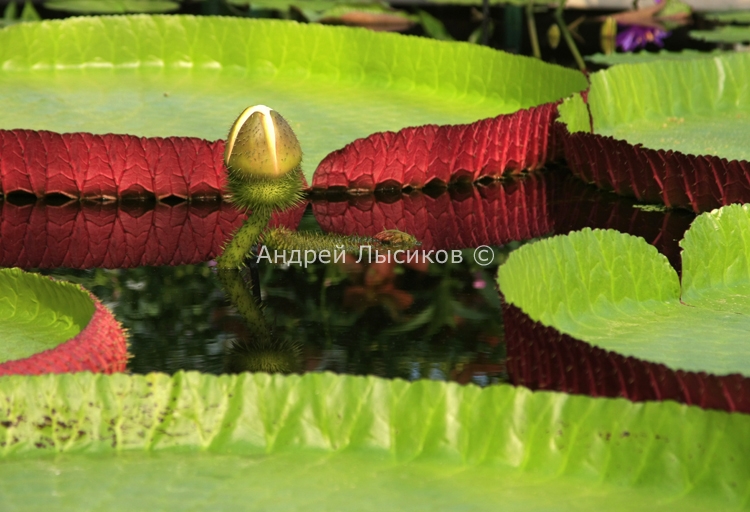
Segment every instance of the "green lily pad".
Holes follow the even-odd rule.
[[[221,377],[180,372],[172,377],[161,374],[100,376],[86,374],[0,379],[0,454],[0,489],[5,507],[16,510],[103,508],[109,510],[204,509],[323,510],[593,510],[628,511],[637,508],[671,511],[725,510],[742,506],[750,488],[748,429],[750,416],[697,409],[670,402],[633,403],[622,399],[598,399],[554,393],[537,393],[507,385],[483,388],[428,381],[414,382],[322,374],[291,376],[248,374]]]
[[[595,134],[612,137],[655,150],[674,150],[689,155],[713,155],[732,160],[750,160],[750,147],[745,142],[750,131],[750,91],[745,87],[750,77],[750,55],[734,53],[707,58],[684,60],[665,60],[649,63],[617,66],[592,74],[588,102]],[[560,120],[568,125],[569,132],[589,131],[589,124],[579,122],[582,117],[588,118],[587,106],[579,99],[566,101],[560,108]]]
[[[663,50],[656,52],[641,51],[637,52],[631,52],[613,53],[608,55],[601,53],[586,56],[585,59],[596,64],[611,66],[621,64],[629,64],[646,63],[655,61],[674,60],[692,60],[702,58],[709,58],[729,52],[724,52],[717,50],[710,52],[704,52],[688,49],[678,52],[674,52]]]
[[[507,301],[523,310],[532,319],[597,347],[650,362],[661,363],[671,369],[722,375],[735,374],[750,375],[750,244],[746,234],[750,232],[750,205],[731,205],[697,217],[682,241],[682,287],[676,273],[665,257],[643,239],[610,230],[584,230],[525,246],[514,252],[499,270],[498,283]]]
[[[713,43],[722,43],[726,44],[745,43],[750,42],[750,27],[744,26],[724,26],[711,30],[697,30],[688,32],[691,38]]]
[[[708,20],[720,23],[731,23],[750,24],[750,10],[735,10],[733,11],[720,11],[703,13],[703,17]]]
[[[465,123],[557,100],[587,86],[582,74],[525,57],[515,56],[465,43],[449,43],[394,34],[376,33],[362,29],[299,24],[285,21],[213,17],[137,15],[131,16],[72,18],[67,20],[20,24],[0,32],[0,128],[21,128],[62,132],[124,133],[143,136],[194,136],[212,140],[225,138],[233,119],[248,105],[265,104],[280,112],[297,132],[305,154],[303,165],[308,182],[321,159],[332,151],[371,133],[417,125]]]
[[[112,14],[135,13],[146,13],[167,12],[179,9],[180,5],[178,1],[166,0],[49,0],[44,3],[44,7],[50,9],[78,13],[93,13]]]
[[[76,336],[82,329],[86,327],[94,314],[95,306],[89,294],[78,286],[64,282],[56,282],[37,274],[28,273],[15,269],[0,269],[0,341],[0,363],[27,358],[37,353],[51,349]]]

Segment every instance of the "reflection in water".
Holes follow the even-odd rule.
[[[488,384],[504,377],[502,331],[499,299],[493,281],[494,269],[483,270],[470,263],[435,265],[397,265],[393,263],[356,263],[356,258],[349,258],[342,264],[317,265],[306,268],[292,267],[285,270],[267,266],[261,277],[266,316],[279,333],[287,333],[301,342],[307,370],[321,370],[406,378],[445,378],[471,380],[466,368],[478,362],[494,366],[481,369]],[[473,286],[479,280],[486,285],[481,289]]]
[[[368,235],[395,228],[417,235],[426,250],[453,249],[462,251],[462,263],[430,264],[356,263],[356,257],[334,264],[315,264],[305,267],[262,264],[258,267],[262,307],[244,310],[234,295],[252,290],[241,274],[223,289],[216,271],[208,263],[243,217],[224,203],[97,205],[0,202],[0,265],[39,268],[85,285],[111,307],[130,333],[132,358],[128,368],[137,373],[191,369],[214,373],[262,368],[289,371],[330,371],[404,378],[435,378],[487,384],[506,379],[501,305],[494,280],[497,265],[522,241],[581,228],[613,228],[642,237],[654,245],[679,269],[679,242],[694,216],[689,212],[643,209],[632,201],[598,191],[559,171],[434,194],[419,192],[391,197],[314,198],[301,220],[302,209],[275,223],[294,229]],[[494,264],[483,267],[473,261],[473,248],[479,245],[494,246]],[[259,321],[247,323],[249,312]],[[105,270],[100,266],[131,267]],[[267,334],[255,328],[263,324]]]
[[[493,282],[494,268],[485,270],[469,264],[426,265],[362,264],[349,257],[344,263],[306,267],[261,265],[260,276],[263,308],[257,308],[250,286],[243,274],[221,275],[207,265],[53,272],[81,283],[104,300],[130,333],[130,370],[139,373],[192,369],[214,373],[242,371],[330,371],[410,379],[435,378],[489,384],[504,379],[504,351],[499,299]]]
[[[230,373],[244,372],[294,373],[300,369],[300,346],[296,341],[279,335],[267,324],[262,311],[252,292],[253,283],[246,279],[246,274],[241,270],[219,269],[216,274],[228,299],[242,318],[247,329],[244,335],[233,340],[226,357],[226,370]]]

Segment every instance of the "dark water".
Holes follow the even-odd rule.
[[[262,313],[277,338],[291,341],[278,347],[279,357],[291,354],[291,371],[330,371],[410,379],[427,378],[489,384],[505,379],[503,334],[499,298],[493,278],[497,265],[485,269],[471,262],[422,265],[356,262],[357,257],[347,257],[345,263],[315,264],[307,266],[259,264],[258,273],[263,309]],[[217,374],[254,369],[242,363],[254,354],[243,343],[254,336],[251,328],[228,300],[214,269],[206,263],[191,265],[81,270],[59,269],[47,273],[83,284],[108,306],[129,333],[131,358],[128,367],[134,373],[188,369]],[[496,252],[499,260],[517,243]],[[250,271],[242,276],[250,281]]]
[[[594,189],[559,171],[449,190],[363,196],[316,197],[290,221],[301,230],[369,234],[396,227],[419,237],[425,250],[461,251],[461,262],[403,264],[347,261],[303,266],[260,263],[254,272],[262,301],[261,328],[273,333],[274,344],[257,347],[257,326],[232,305],[210,261],[229,232],[242,220],[228,204],[54,205],[8,200],[0,204],[1,266],[23,266],[83,284],[108,306],[130,334],[131,372],[193,370],[220,373],[268,368],[291,372],[323,371],[412,379],[427,378],[485,385],[506,380],[501,304],[494,278],[498,266],[513,249],[532,240],[585,227],[614,229],[640,236],[656,246],[679,269],[679,241],[694,217],[691,213],[641,205]],[[491,246],[493,262],[484,266],[474,261],[474,247]],[[253,294],[251,270],[241,275],[248,294]],[[125,268],[87,268],[114,265]]]

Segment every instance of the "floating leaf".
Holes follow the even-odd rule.
[[[503,304],[503,312],[508,374],[514,384],[536,389],[554,390],[593,396],[625,397],[633,401],[673,400],[706,408],[750,413],[750,380],[738,374],[720,376],[679,370],[675,371],[662,364],[652,363],[596,347],[533,320],[520,309],[511,304]]]
[[[736,10],[734,11],[721,11],[702,13],[703,17],[708,20],[720,23],[729,23],[750,24],[750,10]]]
[[[621,64],[634,64],[665,60],[692,60],[700,58],[711,58],[729,52],[724,52],[717,50],[710,52],[705,52],[689,49],[678,52],[663,50],[656,52],[643,51],[635,52],[612,53],[607,55],[600,53],[585,56],[585,59],[596,64],[611,66]]]
[[[8,268],[0,270],[0,371],[0,375],[23,374],[35,374],[52,372],[93,371],[103,372],[123,371],[127,360],[126,343],[122,329],[107,309],[80,287],[66,282],[56,282],[46,277]]]
[[[344,187],[350,189],[372,190],[377,187],[409,187],[420,188],[431,182],[445,184],[460,179],[474,181],[486,176],[498,177],[509,171],[513,173],[539,168],[557,157],[558,147],[553,122],[557,114],[556,105],[550,103],[537,107],[467,125],[441,126],[430,125],[393,132],[377,133],[363,139],[359,139],[343,148],[328,155],[321,163],[314,176],[312,188]]]
[[[323,505],[338,510],[463,510],[469,502],[474,510],[497,510],[498,506],[526,510],[631,510],[637,508],[666,510],[725,510],[743,505],[750,487],[748,431],[750,417],[665,403],[642,403],[531,391],[506,385],[484,388],[427,381],[414,382],[324,374],[289,376],[254,374],[215,376],[179,372],[175,375],[113,376],[74,375],[0,379],[0,437],[3,441],[0,487],[5,505],[16,510],[35,510],[44,507],[79,509],[91,503],[105,503],[108,510],[183,508],[186,502],[208,504],[214,509],[228,509],[237,505],[268,510],[315,509]]]
[[[16,192],[30,193],[38,197],[54,194],[75,198],[94,198],[115,199],[133,196],[152,195],[159,199],[167,197],[188,198],[208,197],[217,198],[222,195],[226,179],[223,161],[224,141],[209,143],[201,139],[181,137],[160,138],[156,137],[148,138],[124,135],[77,133],[60,134],[47,131],[19,130],[0,130],[0,191],[5,195]]]
[[[750,55],[733,54],[685,61],[670,61],[618,66],[591,75],[591,84],[587,105],[579,94],[560,105],[560,120],[571,134],[563,137],[567,161],[574,173],[597,186],[640,199],[703,211],[725,204],[750,200],[750,151],[745,143],[750,105],[750,94],[745,86],[750,77]]]
[[[731,205],[697,217],[682,241],[682,283],[664,256],[642,239],[610,230],[583,230],[523,247],[511,254],[506,264],[499,269],[498,282],[506,301],[532,320],[599,349],[597,358],[620,357],[642,377],[627,380],[634,386],[654,387],[658,397],[690,401],[678,386],[669,392],[659,389],[658,381],[648,377],[651,367],[663,365],[663,374],[681,372],[708,390],[711,379],[720,383],[715,388],[719,395],[706,398],[729,409],[750,412],[750,347],[746,334],[750,328],[750,248],[746,246],[743,234],[750,230],[750,206]],[[585,370],[592,375],[610,376],[597,363]],[[629,397],[624,379],[620,393]]]
[[[12,26],[0,32],[0,107],[3,111],[0,128],[123,134],[151,137],[197,137],[210,140],[224,139],[233,119],[250,104],[267,104],[283,115],[295,131],[305,152],[303,166],[308,179],[325,155],[359,137],[412,125],[466,123],[553,101],[586,86],[581,73],[529,59],[466,44],[449,44],[432,40],[347,28],[279,21],[235,18],[143,15],[135,16],[78,18]],[[212,146],[207,143],[195,165],[208,169],[214,165]],[[107,159],[96,172],[123,171]],[[137,180],[144,182],[159,180],[139,171]],[[33,176],[45,174],[45,167],[24,170]],[[67,176],[75,184],[82,178]]]
[[[711,30],[696,30],[688,32],[691,38],[713,43],[733,44],[750,42],[750,27],[744,26],[724,26]]]
[[[179,9],[180,5],[178,1],[162,0],[48,0],[44,2],[44,7],[50,9],[68,12],[89,14],[93,13],[112,14],[137,13],[152,13],[169,12]]]

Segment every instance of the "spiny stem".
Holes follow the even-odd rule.
[[[324,250],[332,254],[336,251],[340,250],[353,255],[358,255],[361,249],[369,245],[372,250],[406,250],[413,249],[421,244],[412,235],[396,230],[385,230],[374,237],[351,235],[344,235],[333,233],[317,233],[295,232],[281,227],[268,230],[263,236],[263,244],[270,249],[282,250],[286,251],[295,250],[320,252]]]
[[[271,212],[268,208],[260,211],[255,211],[250,215],[242,226],[233,236],[221,255],[217,259],[217,269],[240,269],[246,257],[250,252],[253,247],[258,241],[260,235],[269,223],[271,216]]]

